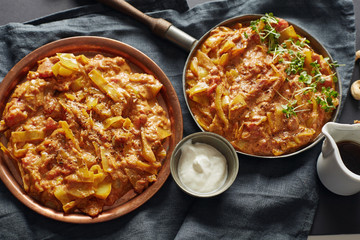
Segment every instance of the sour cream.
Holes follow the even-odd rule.
[[[189,142],[184,143],[181,149],[181,154],[178,165],[178,174],[181,181],[186,187],[193,191],[200,193],[208,193],[213,191],[217,189],[223,185],[226,179],[228,173],[227,164],[226,158],[216,149],[208,144],[200,143],[196,143],[192,144],[190,140]]]

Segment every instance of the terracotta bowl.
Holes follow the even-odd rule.
[[[60,52],[79,54],[94,55],[98,53],[107,56],[121,56],[125,58],[129,61],[131,66],[135,67],[138,71],[154,75],[164,86],[160,92],[158,99],[160,103],[167,112],[171,122],[172,128],[172,134],[166,143],[167,147],[167,156],[158,175],[158,180],[150,186],[141,194],[129,193],[111,206],[105,207],[103,212],[95,218],[90,217],[81,213],[64,214],[44,206],[27,195],[22,186],[21,178],[17,166],[14,161],[6,156],[1,151],[0,158],[0,175],[1,179],[14,196],[24,204],[33,210],[47,217],[64,222],[79,223],[93,223],[107,221],[118,217],[128,213],[139,207],[152,197],[162,186],[170,174],[170,157],[177,143],[182,139],[183,129],[183,122],[181,110],[177,95],[170,81],[161,69],[148,57],[138,50],[128,45],[118,41],[106,38],[98,37],[86,36],[68,38],[52,42],[37,49],[26,56],[13,67],[5,77],[0,85],[0,110],[2,115],[5,105],[16,85],[24,79],[29,70],[32,70],[36,66],[38,61],[46,57],[52,56]],[[2,141],[5,142],[3,137]]]

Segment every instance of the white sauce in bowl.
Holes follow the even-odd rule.
[[[200,143],[196,143],[192,144],[190,140],[181,146],[181,154],[178,165],[178,174],[180,179],[183,184],[191,190],[201,193],[208,193],[213,191],[221,187],[224,183],[226,179],[228,173],[227,164],[226,158],[216,149],[208,144]]]

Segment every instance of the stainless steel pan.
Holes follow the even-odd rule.
[[[183,91],[187,106],[194,120],[202,131],[205,131],[197,122],[188,104],[188,98],[185,92],[185,75],[191,60],[196,53],[199,46],[206,40],[213,29],[219,26],[230,26],[236,23],[240,23],[245,24],[257,19],[263,15],[252,14],[244,15],[225,20],[212,28],[198,40],[172,25],[172,24],[165,20],[160,18],[153,18],[143,13],[125,1],[123,0],[98,0],[101,2],[115,9],[136,19],[149,26],[154,33],[176,44],[186,50],[190,52],[184,67],[182,80],[183,82]],[[302,36],[307,38],[310,42],[311,47],[313,48],[315,52],[329,58],[332,62],[333,59],[323,45],[310,34],[298,26],[290,22],[289,24],[293,25],[297,33]],[[313,142],[295,152],[278,156],[262,156],[249,154],[238,151],[238,153],[250,156],[264,158],[282,158],[292,156],[307,150],[315,145],[325,137],[320,133]],[[336,74],[339,80],[336,87],[339,94],[339,106],[341,106],[342,93],[341,88],[341,81],[336,70]],[[335,121],[338,116],[340,108],[338,107],[333,113],[332,119],[329,121]]]

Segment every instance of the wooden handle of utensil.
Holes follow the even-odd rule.
[[[136,19],[145,24],[149,26],[154,33],[162,37],[165,37],[165,34],[172,24],[165,20],[161,18],[153,18],[147,15],[140,11],[124,0],[98,0],[98,1],[115,9]]]

